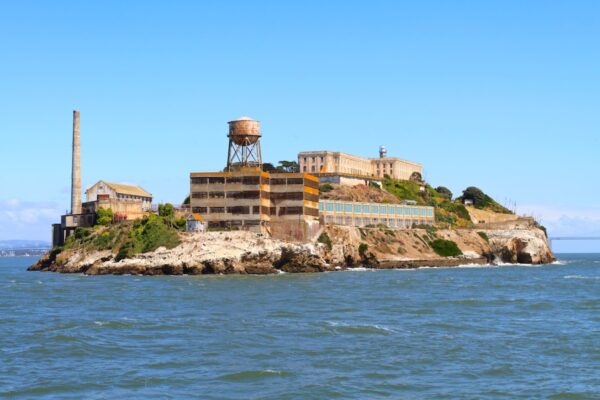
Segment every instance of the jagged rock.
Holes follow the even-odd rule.
[[[285,272],[296,273],[307,273],[328,271],[334,269],[325,263],[325,261],[318,255],[309,253],[308,251],[297,251],[297,249],[289,248],[282,249],[281,258],[275,263],[275,267]]]
[[[287,272],[314,272],[331,271],[352,266],[362,265],[373,268],[413,268],[421,266],[453,266],[468,263],[482,264],[493,258],[500,261],[538,264],[553,262],[554,258],[543,231],[533,226],[516,226],[512,229],[484,230],[489,238],[489,242],[479,235],[480,230],[438,230],[434,233],[422,229],[393,231],[386,228],[360,228],[328,225],[324,230],[332,241],[331,249],[320,243],[294,244],[264,237],[250,232],[214,232],[186,234],[182,235],[182,244],[172,249],[159,248],[153,252],[138,255],[116,262],[111,251],[86,251],[82,249],[72,248],[62,251],[53,250],[39,259],[29,270],[97,275],[116,274],[152,275],[209,274],[265,274],[276,273],[280,270]],[[462,258],[446,258],[438,256],[428,245],[433,236],[454,241],[466,256]],[[359,246],[364,243],[368,249],[362,257],[358,252]]]

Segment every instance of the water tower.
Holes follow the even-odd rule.
[[[260,122],[247,117],[241,117],[228,122],[229,126],[229,144],[227,170],[244,166],[253,167],[262,167],[260,139]]]

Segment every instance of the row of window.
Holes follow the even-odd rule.
[[[306,200],[315,202],[319,202],[319,196],[315,194],[300,192],[277,192],[255,191],[229,191],[225,192],[219,191],[214,191],[210,192],[192,192],[191,197],[194,199],[257,199],[261,198],[275,200]]]
[[[226,192],[218,191],[214,191],[212,192],[192,192],[191,198],[195,199],[218,198],[239,199],[257,199],[261,197],[261,193],[263,198],[269,198],[269,192],[253,191],[230,191]]]
[[[306,184],[311,187],[310,181],[300,177],[267,178],[258,176],[238,176],[234,177],[192,177],[190,180],[191,184],[233,184],[256,185],[260,184],[260,183],[268,185],[289,185]]]
[[[350,213],[373,214],[384,214],[429,217],[433,217],[433,207],[414,207],[393,205],[371,204],[339,203],[319,202],[319,211],[342,213]]]
[[[140,196],[131,195],[117,194],[117,198],[124,199],[130,199],[146,201],[150,201],[148,198]]]
[[[206,215],[207,214],[221,214],[226,213],[234,215],[246,215],[251,214],[255,215],[260,214],[273,216],[294,215],[303,215],[318,216],[318,212],[315,208],[301,207],[276,207],[254,206],[235,206],[233,207],[192,207],[192,212]]]
[[[331,223],[339,225],[355,226],[359,226],[361,227],[371,225],[385,225],[391,228],[411,228],[417,225],[433,225],[433,221],[422,221],[414,219],[377,218],[361,217],[348,217],[327,215],[324,219],[324,223]]]

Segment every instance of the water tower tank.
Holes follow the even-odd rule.
[[[241,146],[245,146],[256,143],[261,136],[260,131],[260,122],[244,116],[228,122],[229,126],[229,136],[232,142]]]

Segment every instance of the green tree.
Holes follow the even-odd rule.
[[[170,218],[174,216],[174,207],[173,205],[169,203],[164,203],[166,204],[159,204],[158,209],[159,216],[166,218]]]
[[[277,170],[275,166],[271,163],[263,163],[262,166],[263,171],[266,172],[272,172]]]
[[[453,193],[446,187],[442,186],[438,186],[435,190],[440,196],[446,198],[447,200],[451,200],[453,196]]]
[[[99,208],[96,212],[96,224],[99,225],[108,225],[112,223],[113,221],[113,210],[110,208]]]
[[[299,172],[299,166],[297,162],[295,161],[288,161],[282,160],[284,161],[279,161],[279,165],[277,168],[277,170],[290,173]]]
[[[471,186],[464,190],[462,197],[463,201],[466,200],[471,200],[474,206],[482,206],[486,201],[486,196],[484,192],[478,188]]]
[[[416,171],[412,173],[409,179],[410,181],[417,182],[423,182],[422,174]]]

